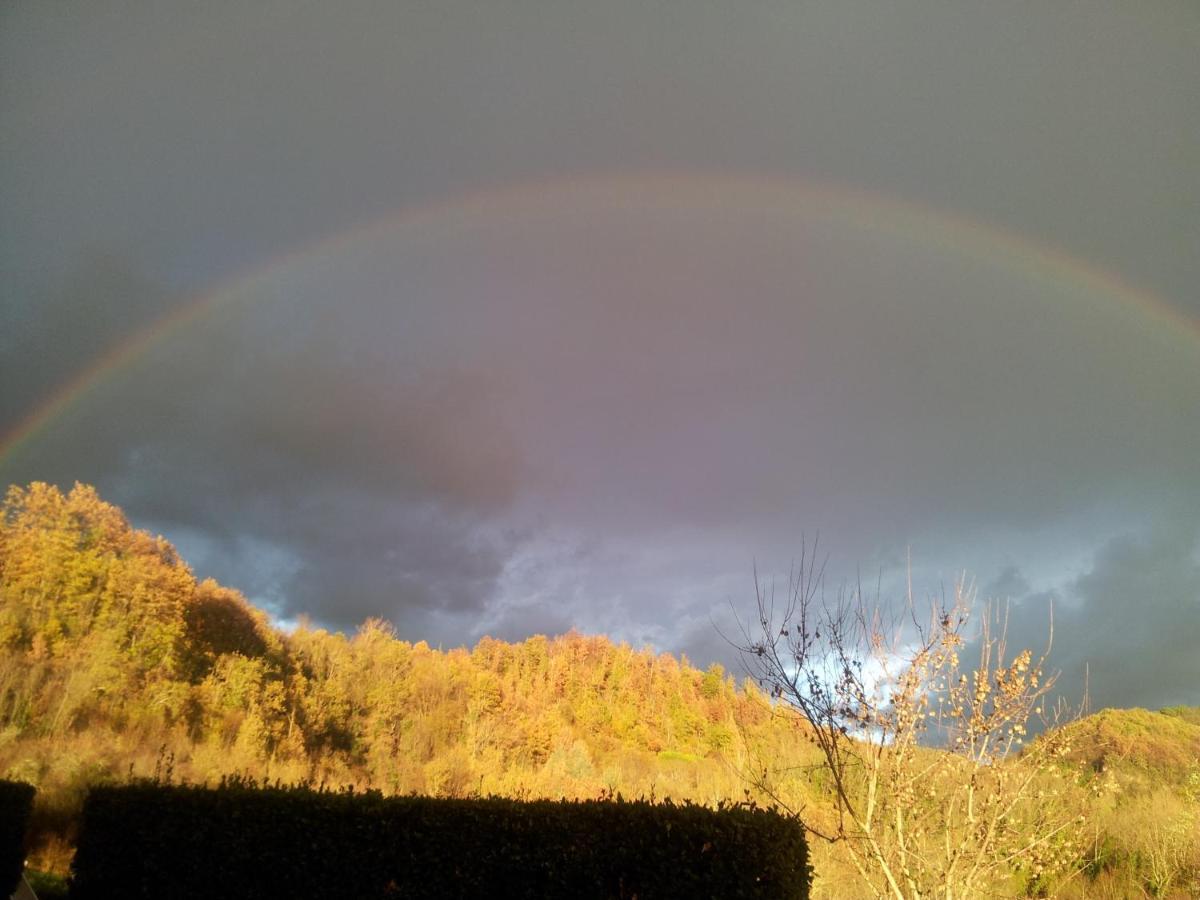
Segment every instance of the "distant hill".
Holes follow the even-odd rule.
[[[1137,777],[1152,778],[1156,783],[1182,787],[1193,772],[1200,771],[1200,707],[1172,707],[1155,712],[1139,709],[1106,709],[1071,724],[1067,729],[1073,744],[1072,759],[1095,772],[1112,771],[1128,778]]]
[[[138,775],[205,782],[227,774],[445,795],[496,794],[520,797],[593,797],[606,793],[715,802],[764,797],[749,788],[751,773],[770,776],[772,795],[818,824],[832,815],[816,752],[805,740],[806,722],[715,665],[701,671],[684,659],[576,633],[511,643],[485,638],[474,647],[443,652],[402,639],[386,621],[368,620],[351,636],[303,626],[289,633],[277,629],[237,591],[195,576],[167,540],[132,528],[120,510],[82,484],[67,492],[37,483],[8,489],[0,519],[0,775],[37,784],[35,865],[63,870],[70,856],[75,814],[88,785]],[[1072,747],[1067,768],[1047,776],[1091,789],[1095,836],[1087,871],[1061,897],[1190,896],[1200,870],[1200,708],[1105,710],[1067,726]],[[850,876],[836,848],[815,841],[816,897],[853,897]]]

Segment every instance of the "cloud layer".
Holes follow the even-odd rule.
[[[242,588],[285,621],[305,614],[339,628],[384,615],[406,636],[447,644],[573,627],[728,661],[712,623],[750,600],[750,568],[785,572],[803,533],[821,532],[834,578],[865,572],[895,584],[911,551],[918,583],[932,590],[967,568],[989,594],[1014,599],[1021,636],[1037,640],[1047,600],[1054,597],[1064,685],[1087,660],[1094,702],[1200,702],[1187,645],[1196,625],[1195,545],[1200,504],[1200,343],[1183,321],[1199,317],[1195,158],[1198,15],[1191,5],[1030,12],[918,4],[902,14],[840,3],[745,10],[700,4],[683,17],[641,4],[442,4],[422,10],[397,5],[202,7],[170,17],[96,2],[67,20],[32,2],[8,5],[0,38],[0,262],[0,429],[19,420],[131,334],[215,290],[223,303],[98,383],[21,450],[0,458],[0,481],[88,481],[176,543],[199,570]],[[1175,322],[1006,248],[957,239],[954,223],[974,218],[1072,253],[1162,294]],[[861,206],[837,214],[788,179],[848,183],[954,212],[934,229]],[[517,182],[544,185],[509,202],[452,204],[450,198]],[[594,177],[588,172],[755,172],[760,178]],[[443,211],[364,231],[360,224],[432,203]],[[357,236],[298,256],[298,249],[340,232]]]

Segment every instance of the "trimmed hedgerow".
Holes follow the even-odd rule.
[[[339,793],[291,787],[258,787],[235,781],[216,788],[146,784],[94,788],[85,801],[72,881],[72,900],[119,896],[187,900],[194,898],[330,897],[373,898],[513,897],[628,898],[808,898],[809,873],[804,835],[798,823],[772,811],[734,807],[717,810],[686,804],[610,801],[520,801],[498,798],[460,800]]]
[[[33,786],[21,782],[0,781],[0,896],[7,897],[14,891],[22,873],[25,855],[25,836],[35,791]]]

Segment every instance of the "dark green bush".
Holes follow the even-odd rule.
[[[73,900],[119,896],[181,900],[185,898],[342,897],[358,900],[372,898],[520,897],[621,898],[807,898],[809,877],[805,839],[798,823],[773,812],[734,807],[716,811],[696,806],[617,801],[523,802],[499,798],[456,800],[324,792],[300,788],[259,788],[233,782],[214,789],[146,784],[97,788],[86,799],[71,892]]]
[[[38,871],[31,869],[26,869],[24,875],[26,881],[34,892],[39,900],[68,900],[69,892],[67,880],[62,876],[51,873]]]
[[[0,896],[7,897],[14,891],[22,873],[25,855],[25,836],[35,791],[31,785],[18,782],[0,781]]]

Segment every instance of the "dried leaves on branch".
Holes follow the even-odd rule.
[[[1040,656],[1025,648],[1010,656],[1006,642],[1006,616],[984,606],[974,626],[975,600],[971,586],[960,580],[951,596],[916,603],[910,587],[903,601],[892,606],[865,597],[860,587],[825,595],[823,570],[808,552],[792,572],[784,596],[756,580],[756,620],[742,623],[737,645],[751,674],[778,702],[801,713],[800,736],[817,746],[822,764],[819,779],[830,796],[835,815],[799,809],[811,833],[844,846],[868,895],[904,900],[908,898],[1037,895],[1070,877],[1078,865],[1084,798],[1052,773],[1070,749],[1057,731],[1029,741],[1030,720],[1040,719],[1055,678],[1043,670],[1051,639]],[[757,788],[771,793],[772,774],[768,766],[753,776]]]

